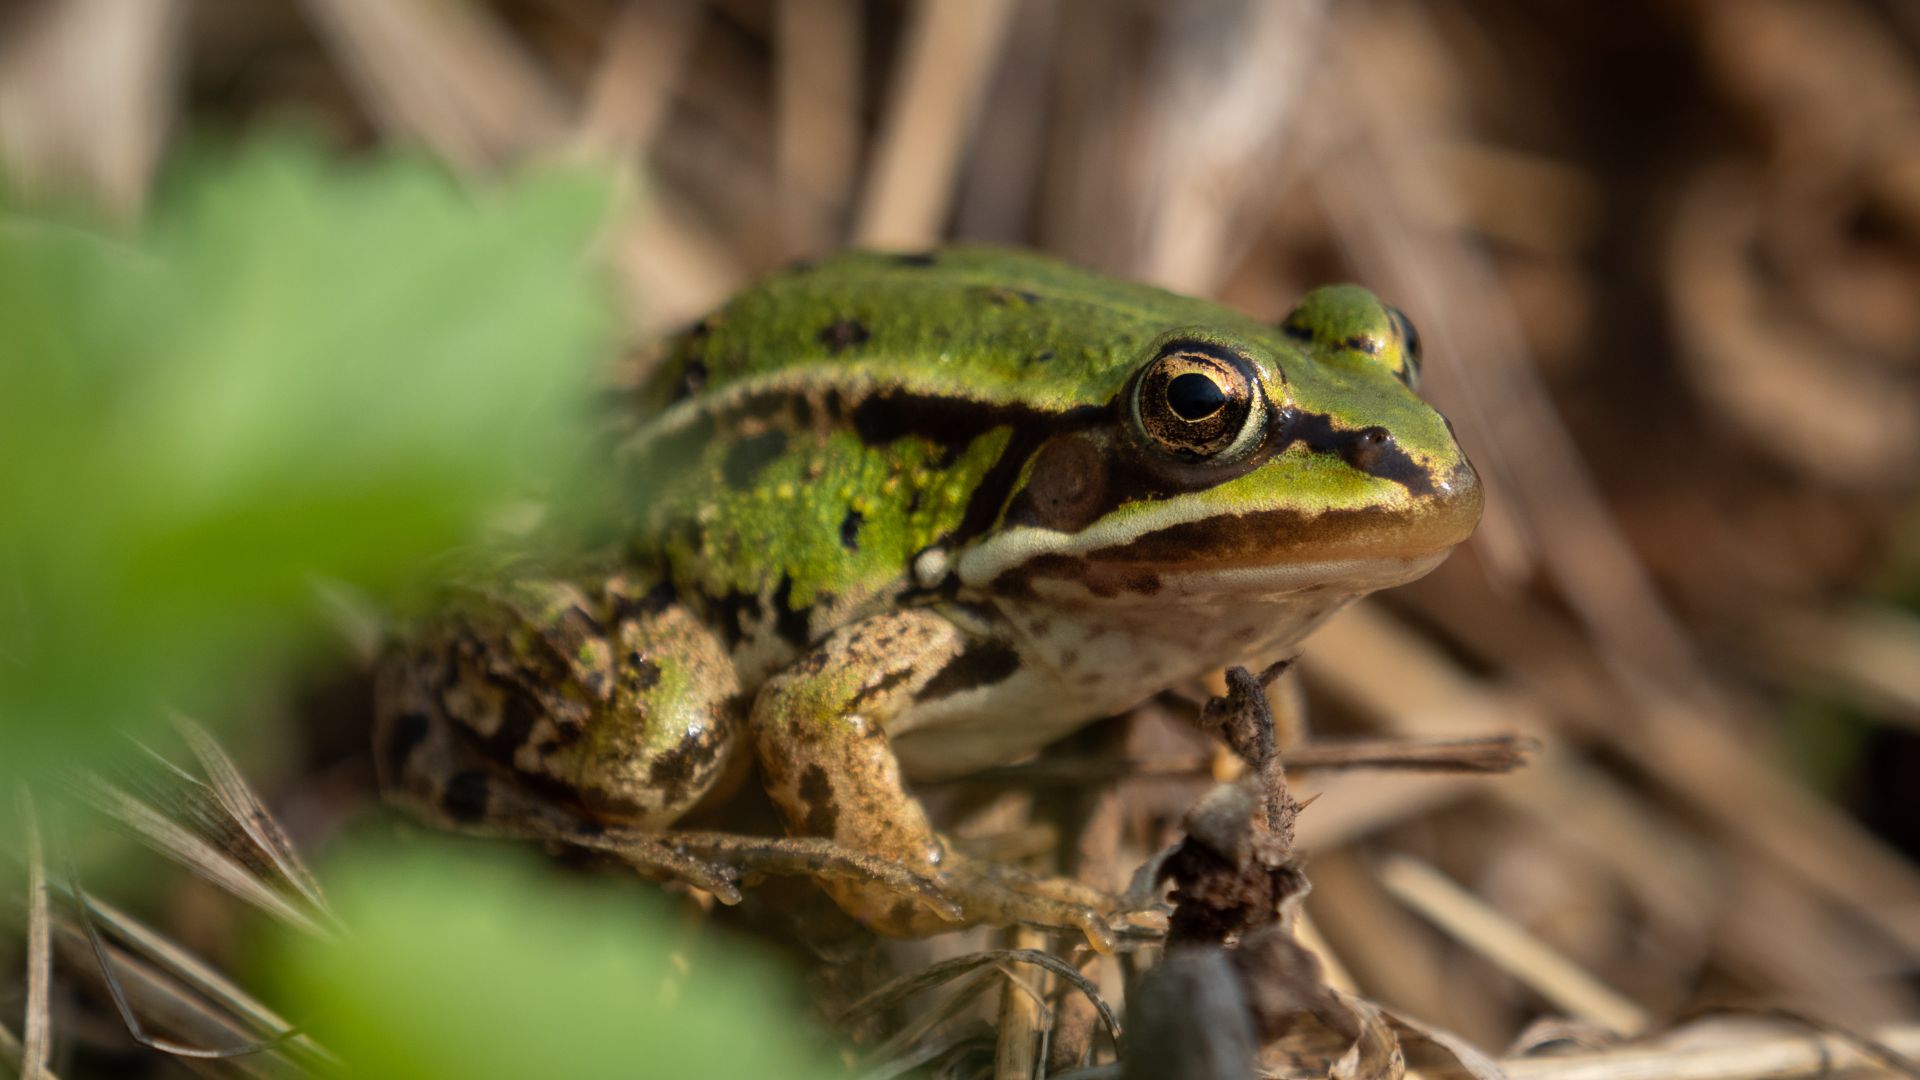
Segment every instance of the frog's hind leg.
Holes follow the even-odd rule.
[[[917,609],[884,614],[841,628],[766,683],[755,700],[750,720],[769,792],[795,835],[828,838],[840,845],[884,858],[936,883],[948,903],[935,905],[877,880],[829,879],[823,884],[842,908],[878,931],[902,935],[928,934],[980,922],[1023,923],[1080,930],[1097,949],[1112,949],[1111,898],[1078,883],[1021,874],[960,856],[935,833],[918,801],[905,788],[884,724],[912,708],[915,694],[964,652],[969,641],[952,623],[934,612]]]
[[[740,727],[738,685],[720,644],[679,606],[636,591],[624,578],[614,578],[589,591],[559,580],[523,580],[493,591],[468,595],[382,658],[376,673],[376,763],[387,798],[429,821],[456,831],[544,840],[612,853],[646,872],[682,879],[735,901],[733,871],[650,834],[681,816],[728,776]]]

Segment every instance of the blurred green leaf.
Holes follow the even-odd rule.
[[[536,174],[477,191],[461,187],[433,166],[406,158],[342,166],[304,143],[284,140],[194,158],[173,176],[144,234],[126,241],[63,218],[0,213],[0,767],[36,769],[108,726],[144,722],[164,703],[214,717],[250,686],[272,683],[318,630],[312,583],[334,578],[380,594],[419,581],[433,556],[474,539],[510,496],[537,493],[580,430],[590,373],[606,358],[613,326],[610,290],[584,252],[607,205],[607,186],[587,174]]]
[[[706,929],[670,920],[653,897],[595,882],[558,879],[530,859],[437,845],[360,848],[322,874],[350,935],[342,944],[284,932],[265,961],[299,1021],[346,1062],[346,1074],[392,1077],[824,1077],[844,1074],[830,1067],[820,1037],[799,1020],[799,999],[789,974]]]

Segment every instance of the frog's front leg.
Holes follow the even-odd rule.
[[[884,614],[841,628],[768,681],[756,698],[750,718],[769,792],[795,835],[829,838],[838,845],[882,856],[931,880],[962,914],[961,919],[880,881],[839,878],[822,882],[842,908],[880,932],[901,935],[926,935],[982,921],[1017,922],[1080,929],[1098,948],[1112,945],[1103,912],[1113,906],[1104,893],[1068,880],[1033,877],[967,859],[950,850],[932,828],[919,802],[906,790],[885,726],[911,707],[916,694],[966,647],[964,633],[935,612],[918,609]]]

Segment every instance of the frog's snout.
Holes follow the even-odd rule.
[[[1482,485],[1475,469],[1463,456],[1451,470],[1435,479],[1431,496],[1432,506],[1427,516],[1431,529],[1432,546],[1436,549],[1450,548],[1466,540],[1475,529],[1483,511],[1484,497]]]

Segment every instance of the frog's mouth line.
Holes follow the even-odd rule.
[[[1038,581],[1072,582],[1100,599],[1131,595],[1151,599],[1215,595],[1245,590],[1267,594],[1304,592],[1328,583],[1348,583],[1361,590],[1389,587],[1422,576],[1471,534],[1481,508],[1477,487],[1458,498],[1424,506],[1418,514],[1378,507],[1336,510],[1311,515],[1287,509],[1256,511],[1164,526],[1122,543],[1081,552],[1040,552],[994,577],[990,589],[1001,594],[1032,593]]]

